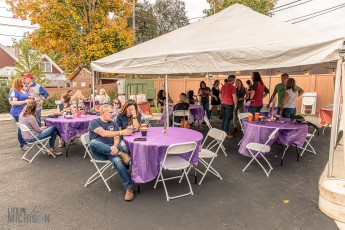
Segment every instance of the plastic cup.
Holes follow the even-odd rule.
[[[147,136],[147,128],[142,128],[141,131],[142,136]]]
[[[144,129],[142,128],[147,128],[147,124],[141,124],[141,128]]]
[[[253,115],[248,115],[248,121],[252,121],[253,119]]]
[[[259,115],[259,113],[255,113],[255,120],[258,120],[259,118],[260,113]]]

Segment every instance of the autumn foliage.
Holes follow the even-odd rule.
[[[38,24],[40,28],[29,34],[29,40],[33,47],[37,48],[43,53],[48,53],[54,51],[60,53],[60,58],[57,63],[64,68],[66,72],[70,72],[76,69],[89,66],[90,62],[130,47],[134,41],[132,30],[127,27],[127,19],[132,11],[132,1],[128,0],[29,0],[5,0],[11,7],[13,13],[18,17],[22,19],[30,19],[33,24]]]

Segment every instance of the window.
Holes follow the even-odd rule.
[[[85,87],[86,85],[86,83],[85,82],[81,82],[81,87]]]
[[[73,82],[72,86],[75,87],[77,87],[77,82]]]
[[[52,72],[52,64],[48,62],[41,62],[39,66],[42,70],[44,72]]]

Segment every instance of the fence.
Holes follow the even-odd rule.
[[[72,90],[75,93],[77,90],[81,90],[84,96],[89,97],[91,94],[91,88],[83,87],[63,87],[59,88],[46,88],[50,96],[55,96],[56,98],[60,98],[63,94],[67,93],[68,90]],[[116,83],[113,83],[109,84],[99,85],[95,86],[95,89],[99,92],[101,88],[104,88],[107,92],[109,94],[111,92],[117,91],[117,87]]]
[[[334,80],[335,76],[331,74],[322,74],[317,75],[294,75],[290,76],[296,80],[297,85],[301,87],[305,92],[317,92],[317,106],[316,110],[317,112],[323,107],[328,104],[333,104],[334,88]],[[213,81],[219,79],[222,84],[227,77],[228,76],[222,75],[214,75],[210,78],[210,82],[207,78],[188,78],[188,77],[180,79],[174,78],[169,79],[168,85],[169,89],[169,94],[175,102],[178,101],[179,95],[182,92],[187,92],[188,90],[192,90],[196,93],[199,88],[200,81],[205,81],[208,86],[212,86]],[[270,89],[272,95],[275,85],[281,82],[281,79],[279,75],[271,76],[271,83],[270,80],[270,76],[263,76],[263,80],[265,85]],[[163,89],[164,82],[164,78],[157,78],[153,80],[156,91]],[[302,97],[297,98],[297,111],[300,112]],[[250,79],[250,76],[239,76],[238,79],[241,79],[244,84],[246,80]],[[264,98],[264,103],[268,103],[269,97]]]

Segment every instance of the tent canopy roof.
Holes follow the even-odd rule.
[[[307,65],[332,61],[339,59],[339,53],[345,38],[330,38],[324,37],[317,33],[275,19],[258,13],[243,5],[235,4],[214,15],[141,44],[92,62],[91,66],[94,71],[101,72],[125,74],[184,74],[249,70]]]

